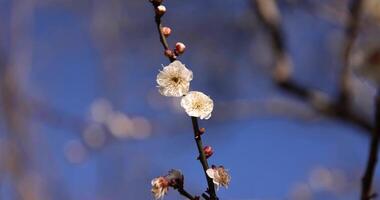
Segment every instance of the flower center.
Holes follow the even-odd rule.
[[[176,83],[179,83],[180,79],[177,77],[172,77],[171,79],[174,83],[178,84]]]
[[[193,109],[196,109],[197,110],[201,108],[202,106],[203,105],[199,102],[195,102],[193,105]]]

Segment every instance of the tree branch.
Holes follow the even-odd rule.
[[[206,171],[209,167],[208,162],[204,153],[203,148],[202,140],[200,131],[199,130],[198,119],[195,117],[191,117],[194,135],[195,140],[199,154],[200,161],[207,181],[208,185],[207,193],[210,195],[209,199],[212,200],[218,200],[214,184],[211,178],[207,175]],[[156,12],[155,18],[156,26],[159,34],[160,40],[160,41],[164,49],[165,50],[169,50],[169,47],[166,38],[163,34],[161,30],[162,30],[162,24],[161,19],[162,15],[161,15]],[[168,56],[168,57],[171,63],[177,59],[174,57]],[[156,11],[158,5],[153,2],[155,1],[151,1],[152,5]],[[183,195],[181,192],[185,192],[179,190],[179,192]]]
[[[371,194],[372,184],[375,172],[377,162],[378,158],[378,150],[380,135],[380,89],[378,89],[377,95],[375,99],[376,112],[375,113],[375,128],[372,135],[371,142],[369,150],[369,154],[368,158],[367,165],[365,172],[362,178],[362,185],[361,200],[369,200],[375,197],[377,195],[375,194]]]
[[[309,88],[296,82],[291,76],[291,71],[292,65],[289,57],[286,52],[284,34],[281,25],[280,13],[274,0],[252,0],[258,18],[269,32],[271,39],[274,51],[276,63],[274,69],[273,78],[277,86],[281,89],[297,97],[301,100],[305,102],[318,113],[324,116],[329,117],[353,124],[358,126],[370,134],[373,127],[372,123],[351,110],[346,106],[342,106],[342,100],[346,101],[346,92],[336,101],[330,99],[327,94]],[[357,21],[354,25],[350,25],[348,38],[350,45],[344,48],[346,52],[350,52],[352,47],[351,47],[354,40],[356,38],[357,30],[353,30],[358,28]],[[348,63],[348,56],[343,59]],[[345,82],[349,79],[345,75],[344,82]],[[353,17],[356,21],[359,16]],[[356,15],[358,15],[358,11],[355,11]],[[348,70],[344,66],[344,70]]]
[[[200,199],[198,197],[194,197],[183,188],[178,188],[178,192],[183,196],[189,199],[190,200],[195,200]]]

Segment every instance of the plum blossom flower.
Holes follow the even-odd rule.
[[[186,68],[185,65],[180,62],[181,61],[176,60],[163,68],[164,69],[158,73],[156,81],[158,85],[159,91],[163,96],[170,96],[179,97],[187,94],[189,90],[190,85],[190,81],[193,79],[193,75],[192,71]]]
[[[208,96],[201,92],[195,91],[191,91],[185,96],[181,99],[181,105],[185,110],[188,115],[194,117],[200,117],[200,119],[210,119],[213,108],[213,100]]]
[[[213,182],[217,187],[218,190],[220,186],[227,188],[230,182],[231,178],[227,171],[223,166],[219,166],[219,167],[214,166],[211,168],[207,169],[206,173],[213,181]]]
[[[164,195],[168,192],[169,188],[169,181],[164,177],[157,177],[151,181],[152,187],[151,191],[155,199],[163,199]]]

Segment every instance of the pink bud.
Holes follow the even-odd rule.
[[[183,43],[179,42],[177,42],[175,46],[175,50],[177,54],[181,54],[184,53],[186,47]]]
[[[171,29],[168,27],[163,27],[162,30],[161,30],[164,36],[167,37],[171,34]]]
[[[168,49],[167,50],[166,49],[164,53],[165,55],[166,56],[170,58],[174,58],[175,56],[172,50]]]
[[[213,153],[213,150],[211,146],[205,146],[203,149],[204,153],[206,157],[207,158],[208,158],[213,155],[214,151]]]
[[[160,5],[156,7],[156,13],[161,16],[165,14],[166,10],[166,7],[164,5]]]
[[[201,135],[204,133],[205,133],[206,129],[205,131],[205,127],[204,129],[203,127],[199,129],[200,136]]]

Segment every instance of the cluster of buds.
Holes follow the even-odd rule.
[[[175,189],[179,189],[183,188],[184,182],[184,177],[180,171],[172,169],[173,170],[170,170],[166,176],[161,176],[156,178],[152,180],[151,185],[152,183],[152,187],[151,191],[155,199],[161,199],[166,195],[169,190],[169,186]]]
[[[169,49],[166,49],[164,52],[165,56],[169,57],[170,58],[174,58],[174,59],[178,56],[184,53],[186,48],[185,44],[181,42],[177,42],[175,45],[175,48],[173,50]],[[171,34],[171,29],[167,27],[163,27],[161,31],[162,31],[164,36],[166,37]]]
[[[167,49],[165,51],[165,56],[169,57],[170,58],[176,59],[176,57],[184,53],[186,47],[184,43],[180,42],[178,42],[175,44],[175,48],[173,50]],[[151,0],[155,8],[156,16],[156,17],[161,18],[166,12],[166,7],[163,5],[162,4],[163,0]],[[170,27],[166,27],[166,26],[161,28],[161,32],[162,34],[165,38],[169,37],[172,31]]]

